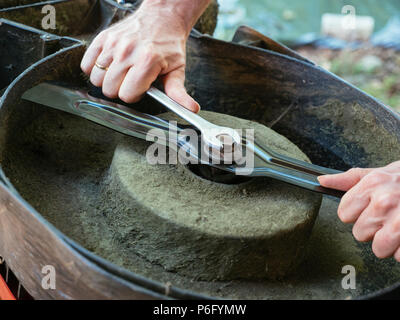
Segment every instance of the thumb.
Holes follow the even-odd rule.
[[[169,97],[191,111],[197,113],[200,111],[200,107],[198,103],[187,93],[185,87],[184,88],[185,73],[183,68],[179,68],[170,72],[163,77],[164,86],[165,92]]]
[[[366,175],[374,169],[355,168],[347,171],[343,173],[338,174],[328,175],[318,177],[318,180],[322,186],[339,190],[343,191],[347,191],[355,185]]]

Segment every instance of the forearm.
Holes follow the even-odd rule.
[[[212,0],[144,0],[140,8],[147,10],[151,10],[161,17],[165,16],[169,17],[173,16],[176,20],[176,22],[180,24],[184,32],[188,35],[195,24]]]

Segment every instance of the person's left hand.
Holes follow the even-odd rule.
[[[193,18],[191,14],[177,14],[184,9],[178,10],[179,5],[193,7],[200,5],[186,1],[153,1],[147,0],[142,3],[135,13],[98,34],[88,48],[81,62],[81,68],[90,78],[91,83],[98,87],[102,87],[103,94],[110,98],[118,98],[127,103],[138,102],[156,79],[160,78],[164,86],[165,93],[171,98],[190,110],[197,113],[201,107],[187,92],[184,85],[186,61],[186,44],[192,25]],[[199,10],[204,7],[209,1],[202,1],[203,5]]]
[[[400,263],[400,160],[382,168],[370,169],[355,168],[343,173],[332,175],[321,176],[318,179],[322,186],[341,190],[347,192],[342,199],[339,206],[338,211],[339,218],[345,223],[354,223],[353,230],[354,237],[359,241],[365,242],[373,240],[372,249],[375,255],[379,258],[386,258],[392,256]]]

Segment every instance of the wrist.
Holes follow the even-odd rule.
[[[210,0],[148,0],[143,0],[140,9],[160,15],[160,19],[163,17],[168,20],[173,20],[173,25],[178,28],[184,33],[186,37],[189,35],[191,30],[199,18],[205,10],[210,3],[212,1]]]

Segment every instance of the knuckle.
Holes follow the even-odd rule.
[[[395,218],[392,224],[392,229],[391,227],[393,234],[394,234],[399,236],[400,238],[400,216],[399,216]]]
[[[396,184],[400,184],[400,174],[393,174],[393,179]]]
[[[364,233],[360,227],[355,225],[352,230],[352,233],[355,239],[360,242],[364,242],[368,240],[368,238],[366,234]]]
[[[396,261],[400,262],[400,246],[396,251],[394,257]]]
[[[120,90],[118,94],[119,99],[125,102],[126,103],[132,103],[136,101],[137,101],[137,97],[135,93],[129,92],[125,90]]]
[[[96,87],[101,87],[101,83],[97,80],[92,80],[91,78],[90,82]]]
[[[384,172],[380,170],[377,170],[372,172],[365,177],[364,182],[370,187],[375,187],[380,184],[386,181],[387,179],[387,174]]]
[[[132,54],[133,50],[133,45],[134,44],[130,43],[123,42],[123,43],[119,45],[116,51],[116,60],[121,61],[125,60],[127,58]]]
[[[397,199],[396,199],[390,194],[383,194],[378,196],[377,196],[373,203],[374,209],[380,211],[384,211],[384,212],[388,211],[393,208],[397,206]]]
[[[100,32],[95,38],[94,42],[101,42],[105,41],[108,37],[109,32],[108,30],[104,30]]]
[[[90,71],[89,68],[88,64],[82,62],[80,66],[82,71],[86,74],[88,75]]]
[[[94,86],[98,87],[102,86],[101,85],[99,78],[94,76],[93,73],[92,73],[90,77],[90,81]]]
[[[119,99],[127,103],[130,103],[131,97],[130,95],[123,91],[121,93],[121,90],[118,94]]]
[[[338,216],[340,220],[344,223],[350,223],[351,221],[351,220],[348,214],[347,215],[347,211],[341,206],[339,206],[338,211]]]
[[[121,41],[119,37],[118,36],[114,36],[112,37],[108,37],[104,42],[104,48],[109,52],[113,52],[116,48],[120,42]]]
[[[105,96],[109,98],[116,98],[118,95],[116,90],[114,89],[103,86],[102,91]]]
[[[117,41],[115,40],[110,40],[112,41],[107,41],[105,45],[104,46],[104,51],[108,53],[108,55],[109,55],[113,56],[114,54],[115,48],[117,44]]]
[[[355,234],[353,233],[355,239],[360,242],[367,242],[369,241],[369,237],[365,234],[359,233]]]
[[[382,254],[382,253],[380,249],[378,249],[376,243],[375,246],[373,246],[372,250],[374,254],[377,258],[382,259],[386,257]]]
[[[342,198],[337,211],[339,219],[344,223],[350,223],[354,222],[354,215],[351,213],[353,213],[349,208],[349,203],[351,203],[351,200],[347,194]]]
[[[180,69],[181,67],[183,71],[185,70],[186,66],[186,62],[185,57],[181,57],[176,60],[178,65],[180,66]],[[184,75],[184,72],[183,73]]]
[[[352,168],[347,171],[349,174],[356,175],[361,175],[363,173],[363,169],[361,168]]]
[[[386,232],[382,234],[380,234],[379,238],[375,237],[373,243],[372,251],[378,258],[382,259],[387,257],[382,249],[383,248],[389,248],[391,244],[391,235]]]
[[[160,53],[157,51],[155,49],[153,45],[148,45],[143,51],[143,59],[145,64],[147,65],[151,65],[160,61],[162,57]]]

